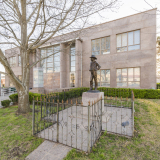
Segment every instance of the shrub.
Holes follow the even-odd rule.
[[[1,105],[4,107],[8,107],[10,105],[11,101],[12,100],[3,100],[2,102],[1,100]]]
[[[16,93],[17,94],[13,94],[9,96],[9,97],[13,103],[18,103],[18,94]]]

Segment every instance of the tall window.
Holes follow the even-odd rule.
[[[41,49],[41,56],[42,58],[48,56],[49,56],[51,57],[48,57],[48,58],[41,61],[41,65],[43,68],[44,73],[50,73],[54,71],[55,72],[60,72],[60,51],[59,53],[60,49],[60,46],[53,46],[55,47],[50,47],[43,49]],[[54,55],[51,54],[55,53]],[[53,55],[51,56],[49,55]]]
[[[120,34],[117,35],[117,52],[129,51],[134,50],[140,49],[140,30],[136,30],[136,31],[129,32]]]
[[[21,56],[19,54],[18,59],[18,66],[21,66]]]
[[[97,73],[98,86],[110,87],[110,70],[98,70]]]
[[[11,57],[10,56],[9,61],[11,67],[15,67],[16,65],[16,57],[14,56],[15,57]]]
[[[117,69],[117,87],[140,87],[140,68],[124,68],[122,69]]]
[[[110,53],[110,37],[109,36],[107,37],[101,38],[93,40],[92,41],[92,55],[108,54]]]
[[[70,51],[70,87],[75,87],[75,66],[76,62],[75,55],[75,46],[71,46]]]

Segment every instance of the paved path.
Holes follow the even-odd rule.
[[[25,158],[25,160],[61,160],[66,157],[67,154],[72,148],[61,144],[45,140],[41,145]]]

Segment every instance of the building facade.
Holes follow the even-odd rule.
[[[108,22],[66,34],[52,38],[38,49],[31,55],[31,63],[32,63],[41,57],[42,58],[51,54],[55,53],[55,54],[37,64],[32,70],[30,74],[30,88],[37,89],[41,89],[45,92],[52,92],[56,90],[61,90],[66,88],[81,87],[89,87],[90,79],[90,74],[89,70],[90,64],[90,55],[96,55],[98,63],[102,66],[98,73],[98,84],[99,86],[115,88],[145,88],[147,89],[156,88],[156,9],[151,10]],[[18,49],[16,48],[10,50],[6,50],[6,55],[16,75],[21,79],[21,73],[20,58]],[[35,68],[43,69],[43,85],[40,87],[35,87],[36,79],[36,73]],[[6,76],[6,86],[12,85]],[[15,56],[10,56],[13,51],[15,52]]]

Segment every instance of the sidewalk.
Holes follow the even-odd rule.
[[[63,158],[65,158],[68,153],[72,148],[61,144],[45,140],[41,145],[26,157],[25,160],[63,160]]]

